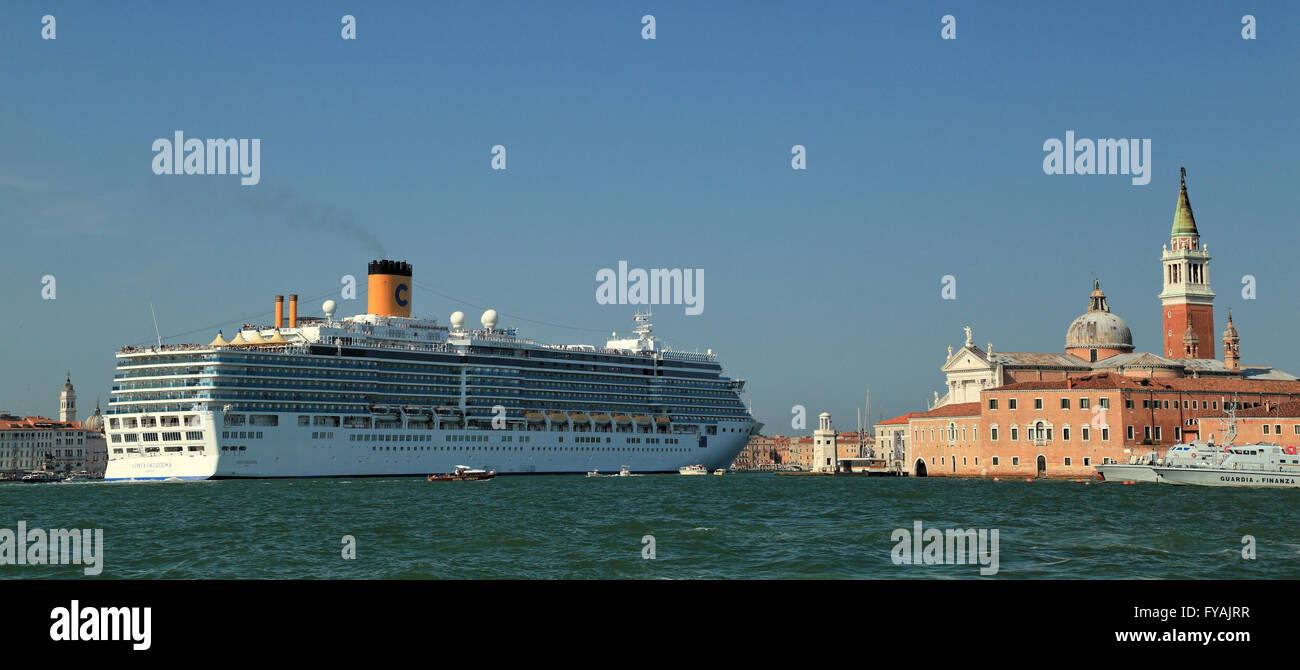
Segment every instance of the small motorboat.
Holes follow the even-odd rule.
[[[587,473],[586,472],[586,477],[601,477],[600,473],[599,473],[598,469],[593,469],[593,470]]]
[[[722,476],[725,472],[725,470],[721,468],[714,470],[713,475],[718,476]]]
[[[622,477],[626,477],[633,476],[628,465],[622,465],[619,472],[618,476]]]
[[[709,473],[708,469],[703,464],[696,464],[679,467],[679,474],[685,476],[708,475]]]
[[[444,481],[479,481],[490,480],[496,476],[495,470],[487,471],[480,469],[474,469],[461,465],[457,465],[452,473],[446,473],[432,474],[427,477],[429,482]]]
[[[49,470],[36,470],[30,472],[22,477],[21,481],[25,483],[36,483],[61,482],[66,478],[62,475]]]

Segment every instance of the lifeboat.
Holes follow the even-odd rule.
[[[525,417],[528,421],[533,422],[540,422],[544,421],[544,415],[540,412],[526,412]]]
[[[554,422],[556,421],[563,422],[568,420],[568,415],[562,412],[549,412],[547,415],[550,420]]]
[[[592,414],[591,417],[595,423],[600,424],[609,424],[611,420],[610,416],[607,414]]]
[[[662,425],[670,424],[670,420],[668,417],[660,416],[655,417],[655,422]]]
[[[408,421],[413,422],[427,422],[431,420],[431,413],[427,408],[413,407],[407,407],[403,409]]]
[[[652,419],[650,417],[642,415],[633,415],[632,420],[639,424],[647,424],[651,423]]]
[[[624,414],[615,414],[611,416],[615,423],[624,424],[630,423],[631,419],[628,415]]]
[[[585,413],[577,412],[573,412],[568,414],[569,419],[576,423],[586,423],[590,421],[589,417]]]

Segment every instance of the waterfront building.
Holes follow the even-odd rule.
[[[802,470],[809,471],[813,468],[814,459],[813,446],[813,436],[802,436],[797,438],[793,437],[790,440],[790,463]]]
[[[974,344],[971,327],[965,327],[965,345],[949,351],[941,370],[946,378],[946,392],[925,412],[909,414],[878,425],[877,440],[884,441],[906,424],[904,469],[912,475],[1002,476],[1089,476],[1096,464],[1119,461],[1198,437],[1224,439],[1220,420],[1233,401],[1253,421],[1242,430],[1237,442],[1266,440],[1265,425],[1276,442],[1287,416],[1255,416],[1300,401],[1300,378],[1269,366],[1240,364],[1240,336],[1230,313],[1222,336],[1223,360],[1215,358],[1208,250],[1201,242],[1191,209],[1184,171],[1170,239],[1162,254],[1163,288],[1161,298],[1162,348],[1159,353],[1136,352],[1129,326],[1112,310],[1098,280],[1094,279],[1087,309],[1066,328],[1064,352],[994,352],[991,341],[983,349]]]
[[[78,423],[58,421],[41,416],[19,416],[5,413],[0,415],[0,472],[13,473],[24,473],[47,465],[51,470],[68,471],[82,469],[86,459],[86,446],[91,434]]]
[[[1163,454],[1171,445],[1197,438],[1223,444],[1226,429],[1221,423],[1226,409],[1235,401],[1242,411],[1300,401],[1300,382],[1217,378],[1133,378],[1112,373],[1100,373],[1089,377],[1016,383],[984,391],[979,402],[945,406],[909,418],[911,445],[909,472],[915,475],[997,476],[1002,475],[1059,476],[1090,476],[1096,464],[1127,461],[1130,456],[1153,451]],[[1261,428],[1239,429],[1238,443],[1264,439]],[[1285,423],[1279,418],[1272,426]]]
[[[1266,401],[1258,405],[1236,411],[1238,433],[1235,442],[1239,444],[1260,443],[1271,443],[1286,447],[1295,447],[1300,451],[1300,401],[1280,402]],[[1198,423],[1203,425],[1202,430],[1208,433],[1215,431],[1222,432],[1225,428],[1226,417],[1222,416],[1216,417],[1207,416],[1199,419]]]
[[[875,434],[876,456],[886,460],[887,467],[893,470],[900,471],[904,469],[904,464],[910,462],[907,456],[908,434],[909,419],[920,412],[912,412],[875,423]]]

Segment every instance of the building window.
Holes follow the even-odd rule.
[[[1066,410],[1070,409],[1070,400],[1067,398],[1060,398],[1060,408]]]
[[[1126,439],[1130,440],[1134,439],[1134,427],[1130,424],[1126,429]]]
[[[999,465],[999,458],[998,456],[994,456],[993,458],[992,456],[992,465],[995,466]]]
[[[1109,398],[1103,398],[1105,397],[1099,399],[1099,406],[1103,408],[1110,408]],[[1130,407],[1131,409],[1131,404]]]
[[[1270,433],[1270,425],[1264,423],[1263,428],[1263,434],[1265,435],[1269,435]]]
[[[1008,407],[1011,411],[1017,409],[1017,398],[1010,398],[1008,401]]]
[[[1154,426],[1154,436],[1156,443],[1162,440],[1162,426]]]
[[[995,398],[990,398],[988,401],[988,410],[997,410],[998,406],[998,400]]]
[[[1152,437],[1151,426],[1144,426],[1144,441],[1150,441]]]
[[[1068,467],[1072,465],[1072,461],[1071,457],[1064,457],[1064,465]]]
[[[1181,442],[1182,438],[1182,431],[1181,427],[1175,426],[1175,442]]]
[[[1019,458],[1017,457],[1013,457],[1013,463],[1012,461],[1013,466],[1018,465],[1019,465]]]
[[[1090,398],[1079,398],[1079,408],[1085,410],[1090,409]]]
[[[1015,426],[1010,429],[1010,438],[1013,442],[1018,439],[1018,430]]]
[[[998,441],[998,427],[991,427],[991,441]],[[1297,434],[1300,434],[1300,425],[1297,425]]]
[[[1067,427],[1063,427],[1062,432],[1062,439],[1066,441],[1070,440],[1070,429],[1067,425]]]
[[[1085,425],[1086,426],[1081,426],[1081,441],[1089,441],[1090,431],[1089,427]]]
[[[1274,426],[1275,429],[1274,434],[1279,435],[1282,433],[1280,424]]]
[[[1043,409],[1043,403],[1042,398],[1035,398],[1034,403],[1034,409],[1039,410]]]
[[[1125,408],[1128,409],[1133,409],[1134,407],[1134,403],[1132,399],[1131,398],[1125,400]]]
[[[1102,441],[1109,441],[1109,430],[1106,426],[1101,429]]]

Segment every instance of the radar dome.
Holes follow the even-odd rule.
[[[322,305],[322,310],[326,316],[331,318],[336,311],[337,307],[335,301],[331,299],[332,300],[326,300]]]
[[[455,311],[450,316],[450,323],[453,328],[459,329],[463,328],[465,321],[465,316],[463,312],[459,311]]]
[[[488,309],[483,314],[481,318],[481,322],[484,328],[489,330],[494,329],[498,322],[498,316],[496,310],[492,309]]]

